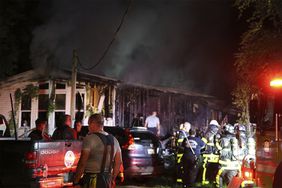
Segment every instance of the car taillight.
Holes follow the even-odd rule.
[[[35,168],[36,166],[36,161],[37,153],[33,151],[25,153],[25,164],[27,168]]]
[[[134,144],[134,139],[132,135],[130,134],[129,133],[129,137],[128,144],[130,145]]]

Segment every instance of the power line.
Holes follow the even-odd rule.
[[[86,70],[91,70],[93,69],[100,64],[108,52],[116,38],[118,33],[120,30],[129,11],[129,9],[132,3],[132,0],[130,0],[128,5],[123,15],[119,25],[118,26],[111,41],[110,42],[107,46],[101,57],[99,59],[97,63],[92,66],[89,67],[85,67],[80,61],[78,57],[77,56],[79,66],[83,69]]]

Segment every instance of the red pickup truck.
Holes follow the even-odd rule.
[[[32,141],[28,139],[23,139],[17,140],[13,138],[5,136],[9,135],[5,129],[0,136],[0,187],[58,187],[71,186],[73,173],[75,172],[80,155],[82,143],[81,141],[70,141],[66,140],[56,141]],[[4,117],[5,116],[0,115],[0,127],[7,126],[7,122]]]

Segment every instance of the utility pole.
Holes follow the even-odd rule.
[[[71,109],[70,113],[72,120],[75,120],[75,115],[76,93],[76,89],[77,73],[77,65],[78,61],[76,49],[73,50],[72,66],[72,70],[71,87],[71,106],[70,111]]]

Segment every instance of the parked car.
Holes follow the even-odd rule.
[[[109,127],[104,126],[104,130],[109,133],[116,137],[119,142],[120,146],[122,150],[123,163],[124,167],[124,173],[126,178],[141,177],[147,176],[151,177],[161,175],[164,171],[164,164],[162,159],[159,153],[161,145],[159,138],[145,128],[143,127],[137,128],[133,128]],[[87,127],[82,128],[86,129]]]

